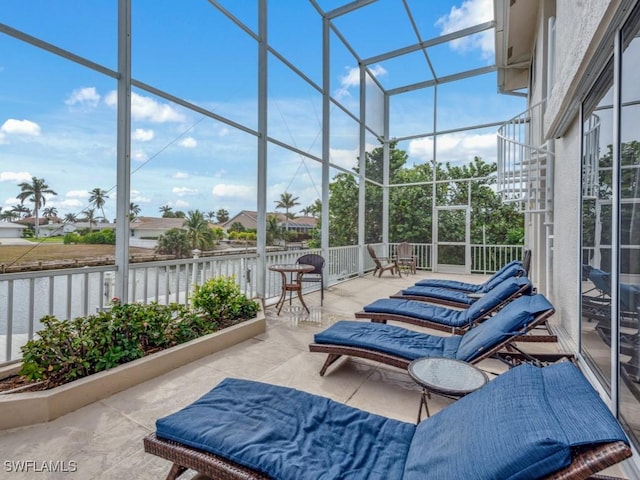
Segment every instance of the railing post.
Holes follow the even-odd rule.
[[[191,287],[192,291],[195,291],[195,288],[198,283],[197,280],[197,275],[198,263],[193,261],[192,266],[192,272]],[[192,250],[192,255],[194,260],[200,258],[201,250],[197,249],[193,249],[195,250]]]

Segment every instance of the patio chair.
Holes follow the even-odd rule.
[[[473,325],[487,318],[517,296],[532,292],[532,286],[530,280],[526,277],[513,277],[506,280],[481,297],[466,309],[450,308],[421,301],[392,298],[379,299],[365,306],[362,311],[356,313],[355,317],[383,323],[391,320],[423,326],[461,335]]]
[[[396,257],[378,257],[374,249],[371,245],[367,245],[367,249],[375,265],[373,274],[374,278],[378,271],[378,277],[380,277],[384,271],[390,271],[392,275],[396,271],[400,277],[402,277],[397,261]]]
[[[417,281],[414,285],[419,286],[439,287],[476,293],[486,293],[502,281],[507,278],[515,276],[526,276],[526,271],[521,261],[515,260],[505,265],[491,276],[487,281],[481,284],[476,284],[445,279],[425,279]]]
[[[420,301],[461,308],[468,308],[485,294],[483,293],[474,293],[440,287],[431,287],[427,286],[413,285],[390,296],[390,298],[395,298]],[[513,292],[513,295],[524,294],[529,294],[533,287],[525,281],[521,282],[520,292]],[[506,282],[515,287],[519,282],[513,282],[511,276],[494,285],[496,286],[503,282]],[[511,293],[505,293],[511,297]]]
[[[323,268],[324,270],[325,260],[322,256],[315,254],[306,254],[297,259],[296,263],[301,264],[311,265],[315,267],[313,271],[303,274],[300,281],[305,282],[320,283],[321,302],[321,306],[323,305],[324,289]]]
[[[524,340],[526,333],[545,323],[554,312],[554,308],[541,293],[531,296],[524,296],[516,299],[493,316],[462,335],[440,336],[415,331],[398,326],[378,323],[343,320],[335,323],[325,330],[314,335],[314,342],[309,345],[310,352],[327,353],[327,358],[319,374],[324,375],[328,367],[344,355],[353,356],[375,361],[402,369],[406,369],[411,361],[423,357],[444,357],[474,363],[493,356],[512,366],[523,360],[534,361],[553,361],[571,356],[566,354],[553,354],[537,356],[528,355],[516,347],[513,342]]]
[[[396,250],[397,261],[399,268],[409,272],[415,274],[417,270],[417,257],[413,253],[413,249],[412,245],[407,242],[402,242],[397,245]]]
[[[628,439],[611,412],[576,366],[566,362],[541,368],[525,364],[511,370],[417,425],[364,411],[327,398],[287,387],[246,380],[227,378],[198,400],[178,411],[156,421],[156,431],[143,439],[144,450],[174,463],[167,479],[174,479],[190,468],[210,478],[296,480],[310,478],[393,480],[480,478],[583,479],[632,455]]]

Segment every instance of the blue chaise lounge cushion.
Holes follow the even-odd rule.
[[[420,320],[436,323],[450,327],[462,327],[467,326],[480,319],[523,287],[530,287],[532,282],[526,277],[513,277],[506,280],[476,301],[467,310],[459,310],[431,304],[415,300],[407,300],[396,298],[382,298],[364,306],[363,311],[370,313],[383,313],[407,316]]]
[[[581,439],[596,443],[619,440],[628,441],[615,420],[575,365],[566,362],[541,368],[526,364],[515,368],[499,376],[483,388],[459,400],[418,425],[409,452],[403,480],[415,480],[428,478],[441,479],[501,479],[518,480],[542,478],[571,464],[571,446]],[[581,422],[579,428],[571,424],[573,420],[582,415],[589,417],[592,410],[596,410],[596,418],[603,423],[591,433],[589,423]],[[559,414],[555,407],[562,404],[564,412]]]
[[[465,333],[462,337],[455,358],[465,361],[470,361],[498,343],[509,337],[523,333],[536,316],[546,311],[553,311],[553,306],[541,293],[530,296],[522,296],[512,301],[494,315]]]
[[[483,284],[474,284],[452,280],[440,279],[425,279],[417,281],[415,285],[438,287],[460,290],[468,292],[478,292],[485,293],[505,279],[514,276],[526,275],[522,262],[515,260],[508,263],[496,272]]]
[[[368,413],[325,398],[289,388],[238,379],[226,379],[215,388],[187,407],[156,422],[156,436],[168,439],[215,454],[281,480],[356,478],[388,480],[401,478],[409,445],[415,429],[415,425]]]
[[[343,320],[335,323],[323,331],[315,334],[314,339],[317,344],[334,344],[369,349],[394,355],[410,360],[422,357],[438,357],[455,358],[456,352],[463,336],[452,336],[446,337],[431,335],[406,329],[398,326],[379,323]]]
[[[402,294],[406,295],[438,299],[450,301],[466,305],[470,305],[475,302],[478,298],[470,297],[468,292],[440,287],[428,286],[414,285],[402,290]]]

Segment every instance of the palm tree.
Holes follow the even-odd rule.
[[[322,204],[320,200],[321,199],[316,199],[315,202],[304,209],[300,211],[301,214],[311,216],[318,218],[320,217],[322,210]]]
[[[10,222],[16,219],[17,212],[16,212],[12,209],[10,210],[5,210],[0,214],[0,218],[3,220],[10,221]]]
[[[276,208],[285,208],[285,215],[286,219],[291,219],[296,217],[289,213],[289,208],[290,209],[300,204],[298,201],[299,197],[293,197],[293,195],[285,191],[281,196],[280,200],[276,201]],[[287,226],[286,230],[288,230],[288,221]]]
[[[141,211],[141,210],[140,206],[132,202],[130,202],[130,208],[129,219],[132,220],[136,218],[137,216]]]
[[[48,218],[56,217],[58,212],[56,208],[54,207],[48,207],[43,209],[43,217]]]
[[[205,218],[210,222],[213,222],[215,218],[215,211],[209,211],[205,214]]]
[[[198,210],[193,211],[189,211],[184,221],[183,226],[187,228],[187,233],[191,249],[199,249],[204,250],[211,247],[215,242],[212,229],[209,226],[204,214]]]
[[[74,223],[78,221],[77,216],[76,214],[72,213],[66,213],[63,220],[64,223]]]
[[[107,191],[97,187],[90,191],[89,205],[94,207],[100,209],[102,214],[102,218],[105,219],[104,206],[108,198]]]
[[[95,209],[89,209],[84,212],[85,216],[83,220],[89,223],[89,230],[92,231],[93,229],[93,224],[96,223]]]
[[[21,202],[22,205],[26,199],[30,201],[34,204],[35,228],[35,237],[39,238],[39,209],[46,204],[46,200],[45,195],[57,195],[57,193],[48,187],[43,178],[32,177],[31,183],[25,182],[21,183],[17,186],[21,188],[21,193],[16,196]]]
[[[229,219],[229,213],[226,209],[222,208],[221,208],[216,211],[216,218],[219,224],[220,223],[226,223]]]
[[[162,214],[163,219],[164,218],[173,218],[176,216],[175,215],[172,211],[172,207],[171,207],[167,205],[164,205],[159,208],[159,210]]]
[[[266,226],[266,241],[267,245],[273,245],[274,241],[282,238],[282,229],[278,222],[276,215],[271,214],[267,217]]]
[[[18,219],[25,218],[31,215],[31,210],[27,207],[21,204],[20,205],[16,205],[12,207],[11,211],[13,212],[13,217],[14,219]]]

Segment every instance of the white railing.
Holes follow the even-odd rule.
[[[115,266],[95,266],[66,269],[0,274],[0,364],[18,360],[20,356],[20,347],[36,335],[41,326],[40,319],[46,315],[54,315],[59,319],[70,319],[92,314],[110,305],[114,290]],[[254,299],[257,295],[256,285],[258,257],[254,252],[206,257],[130,264],[129,302],[169,304],[173,302],[188,304],[193,285],[217,276],[234,276],[243,293]],[[326,286],[334,285],[373,270],[374,266],[366,250],[362,249],[364,262],[360,269],[361,249],[357,246],[330,248],[324,271]],[[491,273],[507,262],[522,257],[522,246],[498,246],[472,245],[472,272],[477,273]],[[294,263],[299,256],[308,253],[323,253],[318,249],[270,252],[266,253],[266,265]],[[265,304],[274,303],[281,293],[281,276],[268,270],[265,285]],[[431,244],[412,244],[418,260],[418,269],[431,270]],[[376,250],[381,256],[394,254],[397,243],[386,246],[375,245]],[[319,284],[304,284],[304,292],[318,290]]]
[[[516,205],[522,212],[531,213],[542,213],[546,212],[548,198],[547,185],[547,168],[553,153],[548,149],[544,139],[544,122],[545,100],[532,106],[524,112],[508,121],[498,129],[497,190],[502,197],[503,202]]]

